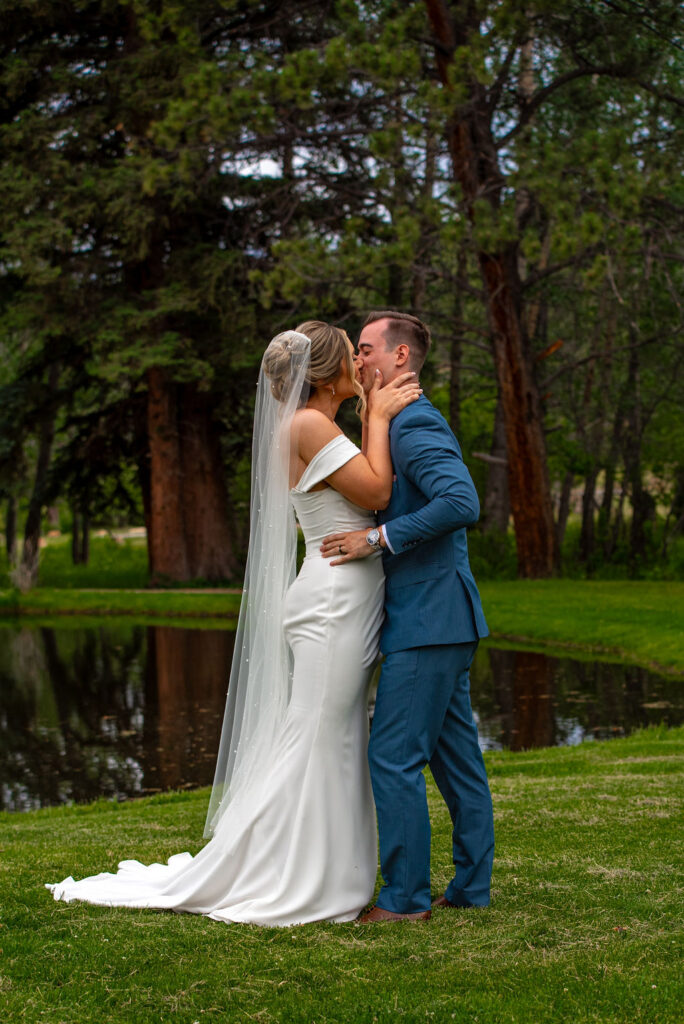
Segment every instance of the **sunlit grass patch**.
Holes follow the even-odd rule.
[[[619,582],[568,580],[522,580],[507,582],[483,582],[480,588],[485,612],[492,633],[496,636],[580,649],[605,654],[609,653],[656,668],[684,672],[684,582]]]

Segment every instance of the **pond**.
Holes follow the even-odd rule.
[[[115,620],[95,625],[72,621],[60,627],[3,623],[0,627],[0,809],[16,811],[104,797],[116,799],[206,785],[212,781],[234,640],[232,630],[148,626]],[[577,743],[584,739],[620,736],[649,723],[680,724],[684,719],[681,679],[661,676],[629,664],[552,657],[531,651],[500,649],[489,643],[480,646],[472,672],[472,701],[483,749],[515,749]]]

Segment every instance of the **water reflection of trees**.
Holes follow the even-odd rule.
[[[166,789],[202,785],[212,781],[222,720],[234,639],[233,631],[188,630],[165,627],[150,627],[148,631],[147,686],[148,707],[154,707],[156,714],[148,719],[154,734],[148,740],[150,789],[155,778],[157,788]]]
[[[140,784],[139,750],[132,721],[139,705],[135,685],[144,648],[144,632],[140,629],[124,630],[114,640],[103,630],[65,630],[41,629],[26,627],[11,633],[2,662],[2,727],[0,731],[0,777],[2,781],[2,803],[5,808],[20,809],[138,791]]]
[[[513,750],[578,742],[585,738],[606,738],[627,733],[640,726],[662,722],[675,726],[684,720],[677,680],[659,676],[637,666],[608,662],[553,658],[538,652],[497,649],[486,645],[479,650],[471,674],[473,706],[477,709],[483,746],[491,748],[507,747]]]
[[[184,785],[200,785],[211,781],[233,644],[232,632],[172,629],[164,627],[110,626],[86,629],[4,629],[0,655],[0,806],[6,809],[24,809],[73,801],[85,801],[101,796],[117,798]]]
[[[118,798],[159,790],[208,784],[212,779],[234,638],[233,632],[110,624],[86,628],[0,628],[0,807],[18,809],[105,797]],[[472,669],[472,696],[484,746],[515,749],[575,742],[586,736],[604,737],[623,733],[650,722],[682,723],[681,681],[664,679],[635,666],[554,658],[536,652],[501,650],[483,644]]]

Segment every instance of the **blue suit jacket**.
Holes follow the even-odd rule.
[[[390,443],[395,479],[389,507],[379,514],[394,554],[385,549],[383,561],[386,576],[385,617],[380,644],[383,653],[423,646],[471,642],[489,634],[478,592],[469,564],[465,529],[479,518],[479,501],[470,475],[464,464],[458,442],[443,416],[423,396],[393,418],[390,427]]]

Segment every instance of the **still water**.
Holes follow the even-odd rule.
[[[21,810],[104,797],[119,799],[166,790],[202,786],[212,781],[234,638],[233,631],[114,623],[83,626],[82,621],[57,628],[0,624],[0,810]],[[649,723],[681,724],[684,720],[684,694],[681,679],[660,676],[631,665],[557,658],[527,651],[499,649],[489,644],[480,646],[472,672],[472,701],[483,749],[515,749],[576,743],[584,739],[620,736]]]

